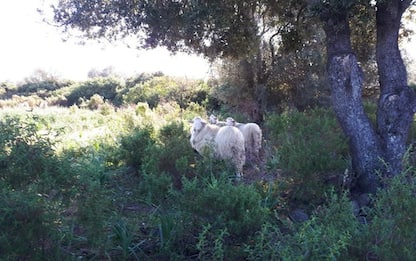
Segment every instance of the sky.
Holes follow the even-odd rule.
[[[161,71],[168,75],[195,78],[205,78],[209,72],[209,63],[201,57],[182,54],[172,56],[167,50],[160,48],[148,51],[134,49],[122,44],[116,46],[109,44],[100,44],[95,41],[90,41],[83,45],[78,45],[79,39],[75,39],[63,42],[63,36],[57,28],[42,21],[43,17],[37,12],[37,8],[48,7],[53,0],[1,0],[0,8],[0,81],[18,82],[32,75],[38,69],[42,70],[64,79],[81,80],[86,79],[89,71],[95,69],[99,71],[112,66],[115,72],[125,76],[132,76],[138,73]]]
[[[116,46],[109,44],[100,44],[94,41],[89,41],[84,45],[78,45],[79,39],[75,39],[64,42],[63,37],[58,28],[43,22],[43,17],[37,12],[38,8],[47,7],[56,0],[1,0],[0,8],[0,82],[5,81],[18,82],[31,75],[39,69],[64,79],[83,80],[87,78],[88,72],[94,69],[99,71],[109,67],[113,68],[115,72],[125,76],[132,76],[138,73],[161,71],[168,75],[195,78],[206,78],[209,73],[209,63],[200,57],[181,54],[173,56],[166,50],[161,48],[154,50],[146,51],[129,48],[122,44]],[[416,37],[413,37],[413,42],[409,44],[407,55],[412,57],[416,62]]]

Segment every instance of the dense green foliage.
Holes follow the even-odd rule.
[[[361,260],[367,258],[385,260],[410,258],[415,254],[413,246],[414,238],[413,227],[416,208],[414,170],[410,164],[406,173],[394,179],[387,188],[373,197],[372,204],[361,209],[357,218],[353,202],[347,189],[348,183],[332,183],[327,180],[334,175],[342,179],[348,160],[345,141],[331,111],[320,109],[305,113],[293,112],[280,115],[271,114],[266,118],[264,150],[266,165],[260,170],[268,175],[268,180],[252,174],[239,181],[234,181],[232,171],[221,161],[197,156],[189,146],[189,132],[186,120],[200,113],[200,109],[183,111],[175,110],[168,112],[157,106],[154,110],[140,104],[133,108],[120,110],[110,109],[104,114],[99,110],[71,108],[50,108],[30,112],[19,110],[4,110],[0,124],[1,131],[0,170],[1,188],[0,207],[0,250],[5,260],[75,260],[105,259],[120,260],[332,260]],[[303,208],[310,218],[301,223],[291,217],[294,208]],[[177,119],[162,122],[162,118]]]
[[[96,78],[83,82],[81,82],[72,87],[70,93],[66,98],[69,106],[75,104],[79,105],[83,100],[87,100],[91,98],[94,94],[98,94],[106,100],[110,100],[110,101],[114,100],[117,94],[118,89],[122,88],[122,84],[119,79],[115,79],[110,77],[111,78]]]
[[[289,195],[294,199],[311,203],[317,200],[318,202],[322,199],[323,195],[334,183],[328,182],[332,179],[342,177],[343,172],[348,168],[348,146],[332,112],[327,110],[317,109],[305,113],[295,112],[289,112],[278,115],[271,115],[267,121],[267,128],[269,128],[270,142],[273,147],[272,156],[269,160],[269,166],[272,168],[277,167],[283,169],[286,182],[294,184],[293,189]],[[341,185],[340,181],[336,180],[334,185]]]
[[[206,99],[208,88],[203,81],[193,81],[163,76],[157,76],[159,77],[154,77],[144,82],[136,84],[127,90],[123,95],[123,101],[127,103],[147,102],[152,109],[160,103],[164,101],[175,100],[181,108],[186,108],[192,102],[197,103],[201,103]]]

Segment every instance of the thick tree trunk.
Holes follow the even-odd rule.
[[[336,13],[327,12],[321,18],[324,23],[324,29],[326,33],[328,61],[328,73],[332,91],[331,95],[334,109],[338,119],[349,141],[353,167],[358,177],[359,188],[364,192],[374,192],[380,184],[377,174],[379,171],[386,175],[398,175],[402,170],[402,162],[406,149],[406,142],[410,126],[412,122],[416,106],[415,92],[407,85],[407,74],[398,46],[398,38],[402,15],[412,0],[390,0],[377,3],[377,38],[376,53],[381,91],[378,104],[377,119],[377,131],[373,127],[364,112],[361,97],[363,75],[356,58],[351,48],[349,26],[347,16],[348,9],[342,14],[338,9]]]
[[[413,119],[415,105],[415,94],[409,87],[407,83],[407,75],[405,66],[401,57],[398,42],[399,31],[401,23],[401,18],[403,13],[409,5],[411,1],[394,0],[383,1],[377,5],[377,37],[376,54],[380,86],[381,92],[378,104],[377,121],[378,129],[381,139],[382,150],[384,151],[384,158],[387,168],[387,174],[392,175],[398,175],[402,170],[402,160],[407,148],[406,143],[410,126]]]
[[[350,31],[346,13],[342,16],[338,15],[323,19],[326,36],[326,44],[328,59],[327,63],[328,69],[328,75],[331,87],[331,97],[334,110],[342,128],[348,139],[354,172],[357,174],[357,184],[359,189],[363,192],[374,192],[379,184],[376,173],[382,166],[380,159],[382,152],[378,137],[369,119],[364,111],[362,101],[363,73],[357,61],[356,55],[352,51],[350,40]]]

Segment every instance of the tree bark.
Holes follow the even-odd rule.
[[[256,57],[255,74],[255,98],[258,108],[256,114],[254,118],[255,122],[259,123],[263,123],[267,105],[266,93],[267,87],[267,82],[270,75],[269,71],[265,63],[266,63],[263,56],[263,51],[264,47],[259,47]]]
[[[357,176],[357,187],[360,191],[374,193],[379,185],[378,179],[376,173],[382,166],[380,159],[382,152],[378,136],[367,115],[365,114],[362,102],[363,73],[357,61],[356,55],[352,51],[350,39],[350,31],[347,16],[347,10],[344,15],[328,16],[323,20],[326,34],[326,39],[328,75],[331,87],[331,97],[333,106],[338,120],[345,134],[348,138],[353,169]]]
[[[377,128],[380,135],[382,148],[384,152],[383,158],[387,168],[386,175],[396,175],[402,172],[402,160],[407,148],[406,143],[415,110],[415,95],[412,89],[407,85],[407,72],[401,56],[398,44],[398,40],[402,14],[407,8],[411,1],[393,0],[388,1],[381,1],[377,6],[377,12],[376,16],[377,26],[377,33],[376,56],[378,67],[379,82],[381,91],[378,104],[377,119]]]

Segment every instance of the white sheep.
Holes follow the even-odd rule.
[[[216,125],[208,124],[203,120],[199,117],[197,117],[192,120],[190,144],[199,154],[206,156],[207,152],[208,153],[214,152],[215,146],[215,137],[219,131],[220,127]]]
[[[246,157],[248,161],[258,161],[259,159],[259,153],[261,148],[262,140],[262,132],[260,127],[255,123],[244,123],[246,124],[236,122],[233,118],[229,117],[226,120],[227,127],[228,126],[234,126],[238,128],[242,133],[245,141]]]
[[[206,122],[199,117],[195,117],[191,129],[191,135],[190,142],[192,147],[200,154],[206,156],[207,152],[211,151],[215,157],[225,160],[230,160],[233,164],[237,172],[237,177],[241,177],[243,171],[243,167],[245,163],[245,145],[243,134],[236,127],[230,126],[226,126],[220,127]]]
[[[228,125],[227,124],[227,123],[223,121],[219,121],[215,115],[211,114],[209,117],[209,122],[210,124],[214,124],[221,127],[224,126]]]

